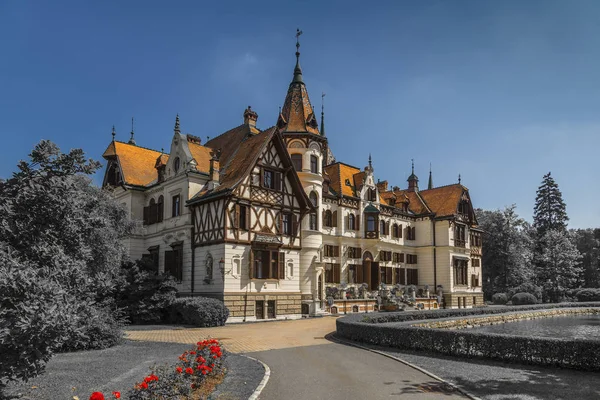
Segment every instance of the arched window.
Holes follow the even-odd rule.
[[[375,218],[373,215],[369,215],[368,217],[367,215],[367,231],[372,232],[376,231],[375,222]]]
[[[381,220],[380,223],[380,235],[385,235],[385,230],[386,224],[385,226],[385,221]]]
[[[181,162],[179,157],[176,157],[174,161],[174,170],[176,174],[178,172],[180,168],[180,164]]]
[[[311,172],[317,174],[318,172],[318,159],[316,156],[312,155],[310,157],[310,164]]]
[[[348,216],[348,229],[351,230],[355,230],[355,218],[354,214],[350,213]]]
[[[213,278],[213,259],[211,254],[207,252],[206,261],[206,276],[205,281],[211,281]]]
[[[156,203],[156,202],[153,197],[150,201],[150,206],[154,206]]]
[[[296,171],[302,171],[302,154],[291,154],[292,163]]]
[[[162,222],[163,221],[164,211],[164,198],[161,194],[158,199],[157,206],[157,220],[158,222]]]
[[[313,206],[316,207],[318,206],[318,196],[316,192],[314,191],[312,191],[309,196],[309,198]]]
[[[311,212],[309,215],[309,229],[312,230],[318,230],[317,212]]]
[[[394,238],[398,238],[399,236],[398,230],[398,226],[397,224],[393,224],[392,230],[392,234]]]

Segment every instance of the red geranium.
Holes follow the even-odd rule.
[[[189,367],[185,369],[186,373],[190,374],[194,374],[192,373],[194,372],[192,368]]]
[[[121,396],[120,392],[116,391],[115,391],[111,393],[114,395],[113,396],[117,399],[119,399]]]
[[[105,400],[105,399],[102,393],[100,392],[93,392],[91,395],[89,400]]]
[[[176,370],[178,373],[182,373],[183,369],[182,367],[177,367]]]

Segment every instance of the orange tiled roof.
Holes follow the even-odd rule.
[[[314,110],[310,102],[305,84],[301,82],[292,82],[289,87],[277,124],[283,134],[290,132],[297,133],[310,133],[320,135]]]
[[[120,166],[124,183],[130,185],[143,186],[147,186],[157,179],[157,173],[155,166],[157,159],[161,154],[160,152],[134,145],[117,141],[112,141],[102,156],[106,158],[116,156]]]
[[[193,142],[188,142],[188,147],[192,156],[195,160],[197,164],[196,167],[197,171],[207,173],[209,173],[210,167],[210,162],[212,149]]]
[[[458,205],[463,192],[468,191],[465,187],[459,184],[454,184],[431,189],[419,191],[419,194],[427,204],[432,211],[439,217],[453,215],[457,213]]]
[[[360,169],[340,162],[336,162],[325,167],[325,171],[329,176],[331,180],[330,184],[331,188],[339,194],[346,196],[357,197],[358,195],[355,191],[360,187],[357,184],[357,179],[361,185],[362,183],[362,176],[358,177],[357,175],[361,173]],[[348,181],[350,185],[347,184]]]

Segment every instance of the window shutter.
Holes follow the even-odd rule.
[[[279,234],[284,234],[283,223],[283,212],[280,212],[279,215],[279,227],[280,229]]]
[[[390,221],[386,222],[386,226],[385,229],[386,235],[389,235],[390,233],[390,222],[388,222]]]
[[[332,215],[332,225],[333,227],[337,227],[337,211],[334,211]]]
[[[234,206],[233,213],[232,224],[234,228],[239,228],[240,226],[240,206],[239,204],[235,204]]]
[[[278,273],[278,279],[285,279],[285,253],[281,252],[279,254]]]
[[[148,225],[148,207],[144,207],[143,210],[143,223],[144,225]]]
[[[403,232],[403,227],[401,223],[398,227],[398,237],[401,238],[403,237],[402,232],[403,234],[402,230]]]
[[[343,218],[345,218],[345,224],[344,222],[346,230],[350,230],[349,215],[347,215]]]
[[[356,265],[356,283],[361,284],[363,283],[363,265]]]
[[[360,215],[356,215],[355,218],[355,229],[356,231],[360,231]]]
[[[281,174],[282,173],[276,172],[275,172],[274,175],[274,189],[280,191],[282,190],[281,183],[282,185]]]
[[[405,261],[405,255],[404,253],[400,253],[399,256],[399,262],[404,263]]]
[[[249,206],[245,206],[246,212],[246,230],[251,230],[251,224],[250,226],[251,220],[251,207]]]
[[[296,214],[293,214],[292,217],[292,236],[297,236],[298,232],[298,218]]]
[[[402,285],[406,285],[406,269],[404,268],[400,268],[399,277],[400,278],[399,283]]]
[[[333,267],[334,283],[340,283],[341,279],[340,280],[341,270],[340,272],[341,267],[340,264],[334,264]]]
[[[382,249],[381,251],[380,249],[379,254],[380,261],[385,261],[385,253]]]
[[[260,168],[260,174],[259,178],[260,180],[259,185],[260,187],[264,187],[264,168]]]
[[[164,217],[164,202],[160,202],[159,204],[158,202],[158,222],[162,222]]]
[[[250,279],[252,279],[256,278],[255,273],[255,268],[254,264],[255,264],[254,250],[250,249],[249,256],[249,261],[248,265],[249,269],[249,275]]]
[[[417,255],[414,255],[413,258],[413,262],[414,260],[413,264],[417,264],[418,262]]]
[[[333,256],[335,257],[339,257],[339,254],[340,246],[334,246],[334,252]]]
[[[326,226],[326,210],[323,210],[322,213],[322,222],[323,226]]]
[[[412,230],[412,240],[416,240],[416,227],[413,227]]]
[[[391,267],[387,267],[386,270],[386,284],[392,284],[392,272],[393,272]]]

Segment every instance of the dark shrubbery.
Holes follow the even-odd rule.
[[[598,288],[585,288],[587,289],[582,289],[576,292],[575,296],[576,296],[578,302],[600,301],[600,289]]]
[[[537,298],[533,295],[529,293],[525,293],[523,292],[521,293],[516,293],[511,299],[512,304],[515,305],[525,305],[534,304],[538,303],[538,302]]]
[[[492,296],[492,302],[496,305],[504,305],[508,302],[508,298],[506,294],[504,293],[497,293]]]
[[[541,302],[542,298],[542,288],[532,283],[526,282],[516,287],[509,289],[507,294],[509,299],[512,299],[513,296],[518,293],[527,293],[531,294],[537,298],[538,302]]]
[[[220,326],[224,325],[229,315],[229,311],[222,301],[213,298],[197,297],[183,297],[175,299],[170,308],[170,322],[196,326],[201,327],[207,327]]]
[[[175,284],[172,277],[166,274],[156,275],[148,261],[143,260],[139,260],[134,263],[132,262],[123,263],[121,271],[121,276],[125,282],[122,289],[119,294],[117,304],[123,311],[127,319],[133,324],[146,324],[159,323],[167,321],[170,307],[176,298],[176,291]]]

